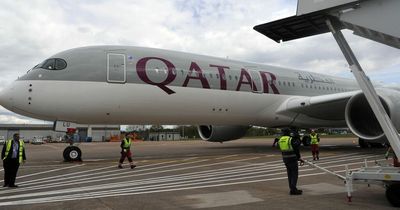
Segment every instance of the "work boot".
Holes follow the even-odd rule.
[[[301,195],[302,194],[302,190],[293,190],[295,191],[291,191],[290,194],[291,195]]]
[[[130,166],[132,170],[133,169],[137,166],[135,165],[132,165]]]

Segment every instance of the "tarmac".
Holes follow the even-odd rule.
[[[298,188],[303,190],[303,195],[293,197],[289,194],[286,170],[282,162],[279,150],[271,146],[274,139],[242,139],[221,144],[196,140],[187,141],[133,142],[134,163],[138,166],[132,170],[126,163],[123,169],[116,168],[120,150],[118,142],[90,143],[83,143],[79,145],[83,152],[83,162],[66,163],[62,161],[62,151],[67,145],[63,143],[49,143],[41,145],[26,144],[27,162],[20,167],[17,179],[18,188],[0,188],[0,209],[129,209],[227,209],[232,210],[241,209],[393,209],[386,199],[384,186],[378,184],[369,186],[364,183],[356,184],[352,202],[348,202],[343,180],[307,165],[300,167]],[[320,159],[316,164],[344,175],[345,164],[354,171],[362,166],[365,159],[372,165],[376,162],[386,164],[391,162],[384,159],[385,149],[362,149],[358,147],[354,138],[322,138]],[[303,147],[301,152],[304,159],[312,160],[309,147]],[[1,169],[1,179],[3,179],[3,170]]]

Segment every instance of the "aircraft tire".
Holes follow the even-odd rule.
[[[393,184],[388,186],[387,185],[386,192],[386,197],[389,202],[394,206],[396,207],[400,207],[400,184]]]
[[[64,161],[70,161],[68,155],[68,154],[70,150],[70,148],[68,147],[66,147],[63,152],[63,155]]]
[[[360,148],[368,148],[369,146],[369,145],[364,139],[360,138],[359,139],[358,141]]]
[[[63,154],[64,160],[69,162],[70,161],[81,161],[82,152],[81,151],[78,147],[74,146],[69,146],[64,150]]]
[[[371,143],[371,147],[374,148],[384,148],[385,146],[381,143]]]

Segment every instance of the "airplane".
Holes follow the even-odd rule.
[[[128,46],[90,46],[67,50],[56,54],[38,64],[0,93],[0,104],[12,112],[42,120],[71,122],[83,124],[195,124],[202,139],[213,142],[221,142],[238,139],[244,136],[249,126],[307,128],[326,127],[349,127],[352,132],[359,137],[359,142],[362,147],[368,141],[383,141],[384,134],[365,97],[354,80],[316,73],[273,66],[173,51],[158,49]],[[400,129],[400,91],[378,86],[377,91],[386,110],[396,127]],[[81,151],[74,145],[64,152],[64,158],[73,159],[80,159]]]

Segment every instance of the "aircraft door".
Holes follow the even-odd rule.
[[[253,69],[249,69],[252,80],[253,81],[251,87],[252,85],[252,92],[257,93],[262,93],[263,91],[263,87],[261,79],[261,76],[258,70]]]
[[[111,53],[107,53],[107,81],[111,83],[125,83],[126,81],[126,58],[125,54]]]

